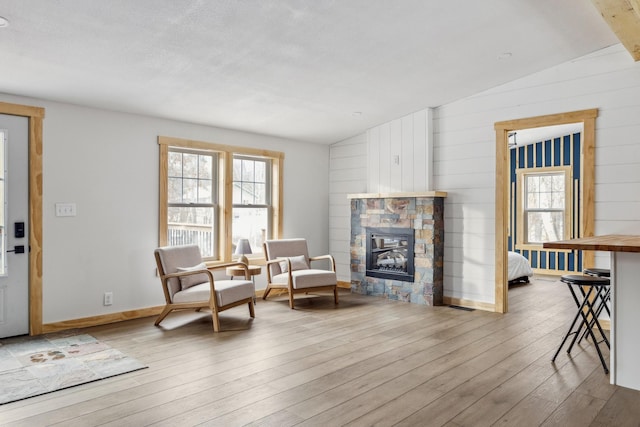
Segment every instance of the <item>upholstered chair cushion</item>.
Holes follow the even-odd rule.
[[[309,264],[307,258],[303,254],[298,256],[293,256],[288,258],[291,264],[291,270],[294,271],[300,270],[304,270],[309,268]],[[280,264],[280,268],[283,273],[288,272],[288,261],[282,261],[278,264]]]
[[[336,285],[337,279],[335,272],[326,270],[312,269],[302,270],[292,271],[292,284],[294,289],[301,289],[329,285],[327,286]],[[272,277],[272,284],[287,284],[288,280],[288,273],[283,273]]]
[[[209,276],[205,273],[200,274],[196,274],[180,277],[181,290],[184,290],[196,285],[206,282],[209,283]],[[185,272],[199,270],[206,270],[207,268],[205,263],[200,263],[196,265],[191,267],[177,267],[178,272]]]
[[[202,263],[202,259],[199,247],[196,245],[189,245],[187,246],[164,247],[158,250],[159,261],[162,265],[165,274],[170,274],[178,272],[179,267],[185,267],[194,266]],[[175,277],[172,278],[168,279],[168,288],[171,298],[177,292],[183,289],[179,279]]]
[[[309,257],[306,239],[295,238],[293,239],[271,240],[267,246],[268,255],[266,254],[269,260],[272,260],[278,258],[284,258],[303,255],[308,266],[309,265],[308,261]],[[269,266],[272,275],[277,275],[283,272],[279,263],[274,263]]]
[[[255,287],[252,281],[242,280],[216,280],[215,283],[217,302],[220,307],[255,295]],[[208,282],[195,285],[174,294],[173,303],[184,303],[209,300],[210,286]]]

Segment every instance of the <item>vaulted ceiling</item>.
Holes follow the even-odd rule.
[[[173,119],[319,143],[333,143],[362,132],[371,127],[421,109],[442,105],[618,43],[618,39],[590,0],[441,0],[313,0],[244,0],[134,0],[0,0],[0,14],[9,24],[0,30],[0,92]]]

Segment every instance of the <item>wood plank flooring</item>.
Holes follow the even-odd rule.
[[[510,313],[503,315],[479,311],[465,311],[448,307],[427,307],[342,292],[339,307],[334,307],[331,297],[300,298],[294,311],[289,309],[285,299],[257,302],[255,319],[250,321],[246,307],[238,307],[221,313],[222,333],[214,334],[208,313],[183,312],[170,315],[158,329],[149,318],[81,330],[149,365],[148,369],[0,406],[0,426],[188,426],[195,425],[228,426],[376,426],[640,426],[640,392],[610,385],[591,343],[585,341],[568,356],[563,350],[554,364],[549,361],[576,310],[565,286],[546,278],[509,290]]]

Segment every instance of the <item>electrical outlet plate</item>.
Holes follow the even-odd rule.
[[[113,304],[113,293],[111,292],[106,292],[104,293],[103,302],[104,306],[108,306]]]
[[[75,203],[56,203],[55,206],[56,216],[59,217],[72,217],[76,216],[77,212]]]

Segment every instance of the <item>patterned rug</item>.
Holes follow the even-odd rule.
[[[0,340],[0,404],[7,403],[106,378],[145,368],[143,364],[89,335],[72,335],[53,334],[37,337],[22,337]]]

